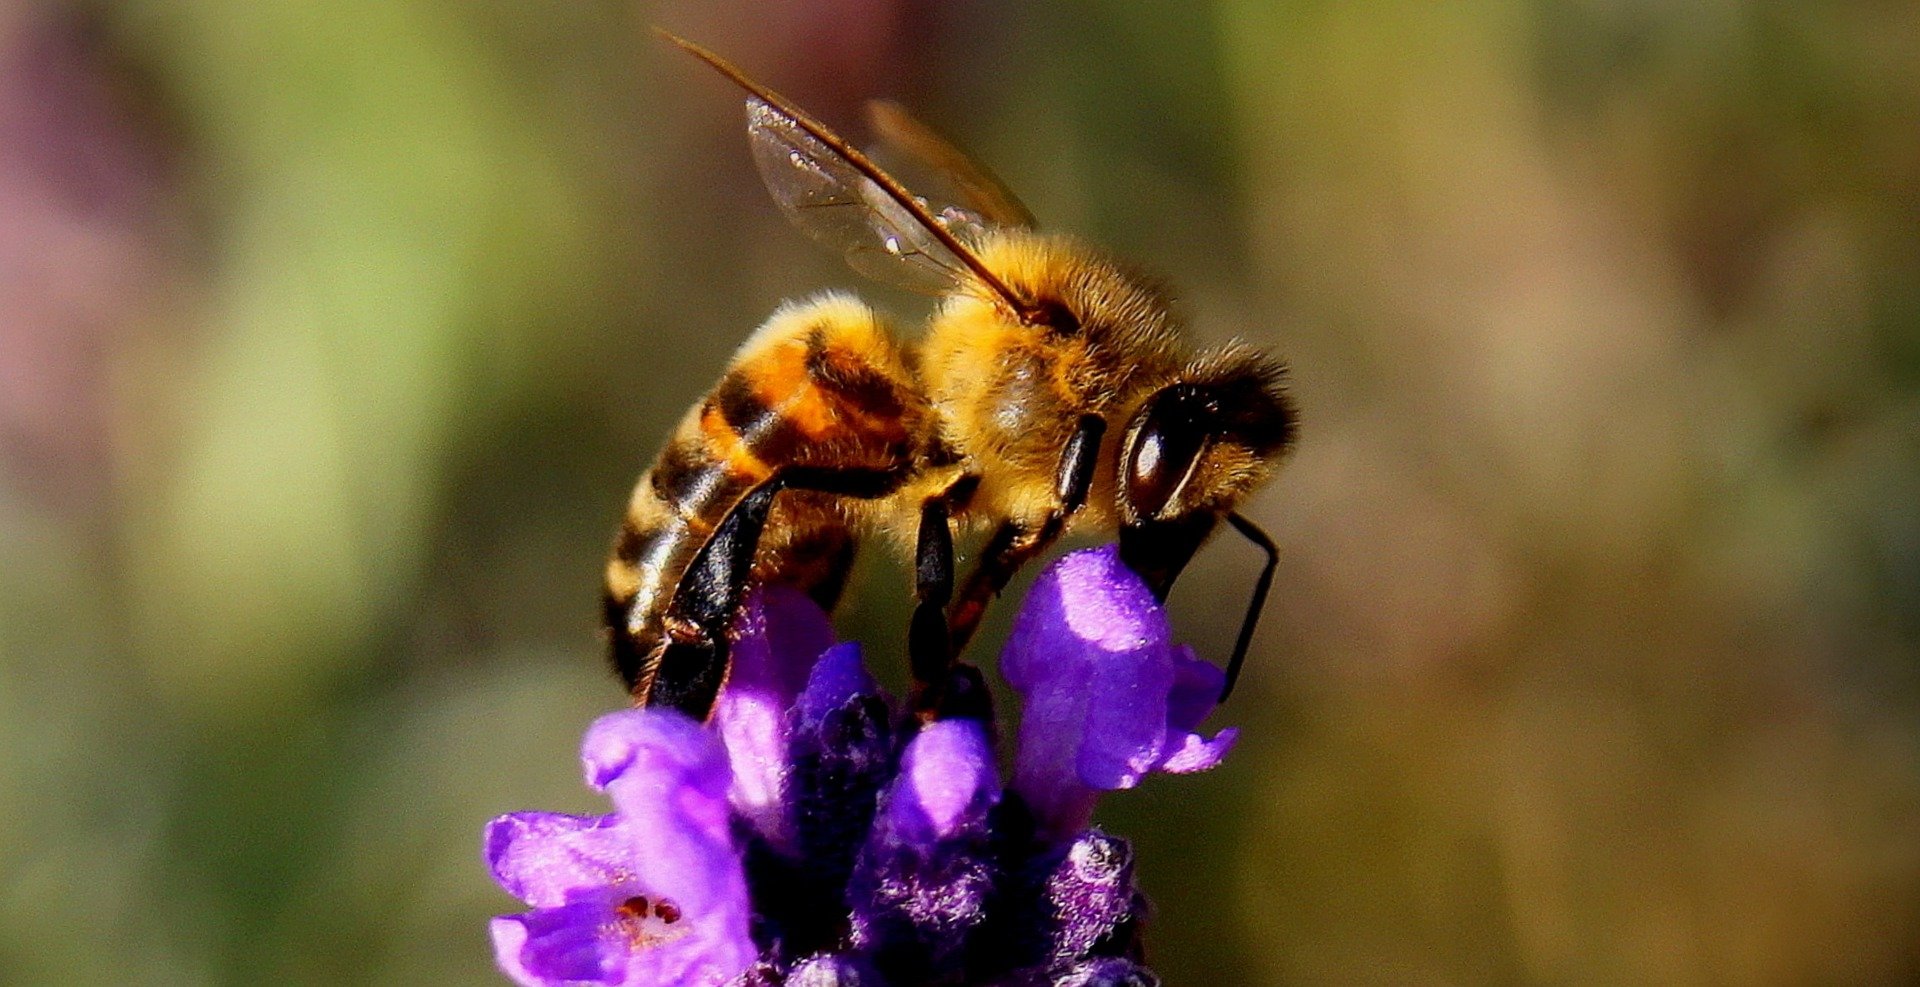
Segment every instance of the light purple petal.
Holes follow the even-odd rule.
[[[1133,788],[1158,763],[1167,735],[1167,709],[1165,697],[1173,686],[1173,670],[1163,648],[1133,652],[1117,660],[1103,662],[1094,670],[1094,685],[1085,712],[1085,730],[1075,766],[1077,777],[1084,784],[1100,790]]]
[[[672,897],[687,911],[703,911],[730,898],[740,877],[730,829],[726,793],[731,779],[727,755],[718,737],[681,713],[667,708],[628,709],[601,717],[589,729],[582,748],[590,779],[605,789],[636,840],[635,876],[645,888]],[[611,772],[604,766],[621,765]]]
[[[630,950],[623,938],[607,934],[609,909],[599,904],[581,904],[494,918],[489,926],[499,968],[512,980],[527,987],[549,987],[562,984],[621,984],[625,979]]]
[[[751,966],[757,957],[756,948],[742,927],[738,934],[722,931],[710,924],[682,924],[683,928],[654,926],[651,932],[663,938],[636,947],[629,960],[625,987],[653,987],[659,985],[694,987],[722,987]]]
[[[1000,786],[985,723],[969,719],[949,719],[927,724],[907,745],[886,811],[895,831],[906,839],[925,842],[948,837],[965,822],[978,821],[999,800]]]
[[[1034,642],[1104,653],[1127,654],[1164,645],[1169,635],[1164,613],[1145,583],[1119,560],[1116,546],[1072,552],[1049,566],[1032,588],[1017,620],[1014,633],[1044,637]],[[1001,671],[1012,687],[1023,692],[1040,686],[1058,671],[1058,659],[1043,647],[1007,648]]]
[[[992,812],[1001,795],[986,725],[980,721],[957,718],[928,723],[909,741],[896,776],[851,874],[845,897],[852,919],[847,941],[854,948],[880,954],[904,949],[928,965],[924,976],[902,982],[961,983],[962,951],[985,917],[996,886],[997,862],[992,841]]]
[[[1225,681],[1225,672],[1217,666],[1197,657],[1191,647],[1183,644],[1174,648],[1175,679],[1168,700],[1168,731],[1182,733],[1192,732],[1218,705],[1219,696]]]
[[[1231,743],[1231,737],[1209,743],[1191,731],[1211,709],[1219,691],[1220,671],[1171,645],[1166,613],[1144,582],[1119,560],[1117,548],[1112,546],[1072,553],[1057,562],[1039,577],[1016,621],[1002,657],[1003,675],[1025,698],[1014,784],[1049,832],[1059,837],[1087,824],[1096,792],[1133,787],[1148,773],[1165,767],[1173,757],[1184,771],[1212,765]]]
[[[749,907],[744,875],[731,839],[725,795],[731,775],[720,739],[677,711],[643,708],[606,715],[590,726],[581,746],[587,783],[607,790],[619,811],[614,817],[589,818],[547,813],[520,813],[495,819],[487,831],[488,860],[503,885],[538,906],[530,913],[496,918],[491,928],[500,969],[521,984],[722,984],[752,963],[756,952],[748,931]],[[633,902],[653,903],[656,907],[635,909]]]
[[[1216,708],[1226,673],[1218,667],[1196,657],[1191,648],[1181,644],[1174,650],[1175,680],[1168,702],[1167,734],[1160,761],[1154,770],[1176,774],[1194,773],[1212,768],[1231,750],[1237,737],[1237,730],[1228,727],[1209,740],[1194,731],[1200,722]]]
[[[696,985],[718,987],[738,975],[754,958],[752,943],[734,940],[692,916],[678,916],[672,923],[654,912],[641,913],[624,902],[644,900],[617,894],[600,900],[575,902],[566,906],[495,918],[490,927],[499,968],[518,983],[543,987],[595,984],[653,987],[657,985]]]
[[[602,717],[590,727],[582,746],[589,783],[607,790],[633,843],[628,886],[674,903],[683,919],[660,940],[634,952],[629,961],[629,983],[718,983],[746,968],[756,952],[749,936],[750,907],[740,858],[733,842],[726,796],[731,774],[719,737],[675,710],[652,708],[619,711]],[[644,971],[649,978],[670,974],[683,979],[637,979]],[[615,903],[627,892],[615,888],[608,900]]]
[[[686,715],[667,707],[627,709],[604,715],[590,725],[582,741],[583,780],[592,788],[605,790],[623,777],[648,777],[662,784],[691,785],[723,795],[731,774],[726,751],[711,734]]]
[[[1130,785],[1157,757],[1166,732],[1166,697],[1174,679],[1165,617],[1147,586],[1118,560],[1116,549],[1077,551],[1054,563],[1036,582],[1014,624],[1000,662],[1004,676],[1025,699],[1013,785],[1055,835],[1083,827],[1091,810],[1093,792]]]
[[[630,873],[631,837],[616,815],[585,817],[543,812],[522,812],[500,816],[489,823],[484,836],[486,857],[493,877],[505,890],[536,908],[559,907],[578,895],[581,889],[611,886]]]
[[[833,643],[833,631],[827,616],[809,597],[789,587],[775,585],[758,588],[748,598],[735,627],[730,652],[732,663],[726,685],[715,704],[713,723],[725,742],[734,770],[731,800],[736,809],[766,836],[784,844],[779,800],[790,735],[787,713],[806,684],[816,661]]]
[[[1237,728],[1230,727],[1222,729],[1213,739],[1207,739],[1198,734],[1192,733],[1182,734],[1176,744],[1171,744],[1163,760],[1155,769],[1159,771],[1175,774],[1195,773],[1211,769],[1219,763],[1234,746],[1238,735]]]
[[[778,697],[789,705],[805,686],[815,660],[836,642],[829,616],[808,596],[792,587],[779,585],[758,586],[748,595],[739,618],[734,622],[730,652],[731,662],[726,691],[742,691]]]

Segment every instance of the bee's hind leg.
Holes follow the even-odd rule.
[[[756,487],[735,504],[687,568],[664,614],[668,640],[649,677],[642,704],[673,707],[702,720],[709,716],[728,672],[729,628],[743,599],[757,550],[776,496],[784,490],[803,490],[866,499],[884,496],[899,486],[905,475],[899,470],[787,466]]]

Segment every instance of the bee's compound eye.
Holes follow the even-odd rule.
[[[1160,519],[1169,504],[1176,503],[1195,470],[1217,427],[1215,402],[1202,390],[1189,385],[1175,385],[1156,394],[1146,405],[1125,449],[1123,468],[1125,494],[1134,514],[1141,519]]]

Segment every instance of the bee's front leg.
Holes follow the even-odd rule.
[[[1085,504],[1092,482],[1106,422],[1098,415],[1085,415],[1079,420],[1074,433],[1063,450],[1056,475],[1057,506],[1038,524],[1014,518],[1002,523],[990,539],[960,593],[948,619],[952,655],[958,655],[969,642],[992,599],[997,596],[1022,566],[1050,546],[1062,533],[1067,521]]]

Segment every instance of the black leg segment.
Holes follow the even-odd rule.
[[[1074,434],[1065,447],[1057,472],[1056,487],[1061,503],[1060,513],[1063,518],[1079,511],[1086,501],[1092,483],[1100,445],[1106,426],[1105,420],[1095,415],[1086,415],[1079,420]]]
[[[1237,531],[1265,552],[1267,560],[1257,581],[1226,669],[1226,678],[1218,701],[1224,703],[1231,693],[1238,678],[1272,585],[1279,558],[1278,549],[1269,536],[1255,524],[1237,513],[1229,513],[1226,519]]]
[[[668,638],[640,703],[647,706],[670,706],[703,720],[709,715],[728,671],[729,627],[744,596],[757,548],[778,493],[787,490],[803,490],[866,499],[884,496],[898,486],[904,475],[898,471],[787,466],[744,496],[728,513],[683,574],[664,617]]]
[[[930,689],[942,681],[952,660],[945,610],[952,597],[955,566],[949,504],[943,495],[929,500],[922,505],[915,560],[915,587],[917,602],[911,621],[908,644],[911,671],[916,695],[925,697]]]
[[[1001,523],[989,539],[963,586],[948,618],[950,653],[956,655],[963,651],[976,630],[988,604],[998,594],[1021,564],[1041,548],[1035,540],[1038,532],[1030,532],[1013,521]]]

